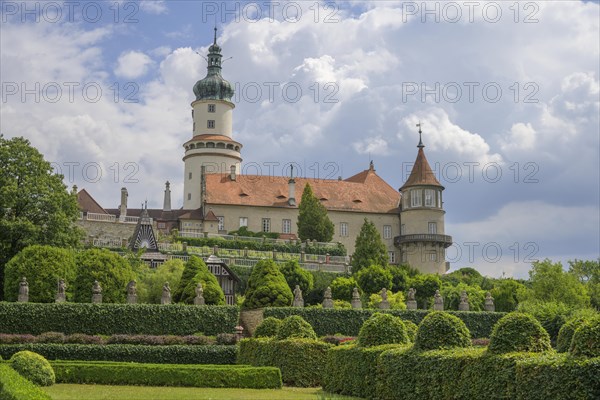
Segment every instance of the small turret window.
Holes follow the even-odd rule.
[[[428,207],[434,207],[435,201],[435,191],[431,189],[425,189],[425,206]]]
[[[411,193],[411,207],[420,207],[422,204],[422,191],[417,189],[413,189],[410,193]]]
[[[215,120],[208,120],[207,123],[207,128],[210,129],[214,129],[215,127]]]
[[[438,208],[442,208],[442,191],[437,191],[437,206]]]
[[[437,223],[435,222],[429,222],[428,225],[428,233],[431,234],[437,234]]]
[[[215,113],[216,111],[216,105],[214,104],[208,104],[208,112],[211,113]]]

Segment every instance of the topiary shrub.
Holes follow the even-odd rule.
[[[29,302],[38,303],[51,303],[55,301],[58,280],[62,278],[70,285],[76,277],[76,268],[74,253],[70,250],[49,246],[32,245],[24,249],[11,259],[5,266],[4,293],[6,301],[13,302],[17,300],[20,280],[25,276],[29,284]],[[69,300],[72,292],[71,288],[67,286],[67,299]],[[91,300],[91,283],[88,290]]]
[[[276,335],[276,339],[281,340],[292,338],[298,338],[317,339],[317,335],[311,325],[301,317],[296,315],[285,318],[282,322]]]
[[[136,277],[130,264],[122,257],[118,254],[105,249],[90,249],[77,254],[76,261],[78,266],[77,275],[73,284],[74,302],[87,303],[91,302],[92,292],[92,287],[96,279],[99,282],[102,288],[103,303],[125,303],[126,295],[126,285]],[[70,283],[66,281],[67,285]]]
[[[280,267],[280,269],[284,276],[289,287],[292,292],[297,284],[305,295],[307,293],[313,288],[314,283],[314,279],[312,274],[307,270],[300,268],[299,264],[297,260],[290,260]]]
[[[224,293],[217,279],[208,269],[204,261],[200,258],[192,255],[186,263],[182,277],[176,291],[178,295],[177,301],[181,303],[192,304],[196,295],[195,290],[198,283],[201,283],[203,288],[203,294],[206,304],[211,305],[225,305],[225,298]],[[193,273],[191,278],[186,278]]]
[[[441,311],[438,311],[427,314],[419,325],[415,339],[415,349],[422,350],[448,349],[459,347],[468,347],[471,345],[470,332],[462,320],[455,316]]]
[[[38,386],[50,386],[54,384],[56,380],[54,370],[48,361],[42,356],[36,353],[29,351],[21,351],[14,354],[10,359],[12,368],[18,372],[18,373]]]
[[[575,318],[567,322],[560,328],[556,344],[556,350],[559,352],[568,352],[570,348],[573,336],[576,330],[582,325],[586,322],[588,322],[588,319],[581,317],[579,318]]]
[[[411,322],[413,321],[403,320],[405,326],[406,332],[410,342],[414,342],[417,334],[418,327],[415,323]]]
[[[379,265],[370,265],[369,267],[361,269],[355,276],[357,283],[363,292],[369,294],[379,293],[384,288],[390,290],[392,286],[392,279],[393,277],[391,272]]]
[[[273,317],[268,317],[263,320],[261,324],[259,324],[254,333],[253,337],[276,337],[282,322],[281,320]]]
[[[404,323],[400,318],[388,314],[380,313],[375,313],[363,324],[359,332],[358,343],[359,347],[368,347],[386,344],[404,344],[409,343],[409,340]]]
[[[580,326],[573,335],[570,349],[570,353],[575,356],[600,357],[600,317],[596,317]]]
[[[551,349],[550,336],[537,319],[529,314],[517,313],[511,313],[500,319],[493,328],[490,338],[490,343],[488,347],[488,351],[495,354],[514,352],[543,352]]]
[[[251,309],[271,306],[275,307],[290,306],[293,299],[293,295],[283,275],[273,260],[269,259],[265,259],[258,262],[253,269],[249,279],[244,302],[242,307]]]

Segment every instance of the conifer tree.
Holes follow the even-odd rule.
[[[365,218],[359,234],[356,239],[355,244],[355,250],[352,256],[352,273],[355,274],[363,268],[369,267],[371,265],[378,265],[385,268],[388,266],[388,256],[386,247],[382,240],[381,236],[373,223]]]
[[[327,215],[327,210],[320,202],[313,193],[311,186],[307,183],[304,189],[299,207],[299,213],[297,225],[298,227],[298,235],[301,240],[316,240],[319,242],[329,242],[333,238],[334,230],[334,225]]]
[[[273,260],[269,259],[263,259],[255,265],[249,278],[245,295],[244,308],[252,309],[266,307],[280,307],[291,306],[293,298],[293,294],[288,285],[283,274]]]

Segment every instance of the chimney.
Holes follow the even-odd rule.
[[[234,165],[233,164],[230,168],[230,180],[232,181],[236,181],[236,166]]]
[[[163,207],[163,211],[171,211],[171,197],[170,184],[168,180],[165,185],[164,198]]]
[[[125,218],[127,214],[127,204],[128,192],[127,190],[124,186],[121,190],[121,200],[119,210],[119,221],[124,222]]]
[[[288,188],[289,192],[288,197],[288,204],[291,206],[296,206],[295,193],[295,181],[293,177],[293,164],[291,167],[291,177],[288,182]]]

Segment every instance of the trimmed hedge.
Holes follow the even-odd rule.
[[[70,303],[57,304],[15,303],[0,302],[0,333],[18,333],[39,334],[43,332],[54,331],[69,334],[77,333],[110,335],[115,334],[183,335],[188,335],[200,332],[206,335],[215,335],[219,333],[234,333],[239,317],[239,309],[234,306],[202,306],[135,304],[100,304],[84,303],[80,304]]]
[[[401,319],[389,314],[375,313],[364,323],[359,332],[358,341],[358,346],[365,347],[377,346],[385,344],[407,344],[409,341],[405,326]]]
[[[568,352],[570,348],[572,339],[575,332],[587,319],[581,318],[576,318],[566,322],[561,328],[560,327],[556,344],[556,350],[561,353]]]
[[[299,315],[312,325],[318,337],[333,334],[340,334],[350,336],[357,336],[364,322],[373,314],[377,312],[385,312],[417,324],[431,311],[425,310],[392,310],[358,309],[331,309],[284,307],[269,307],[264,309],[264,317],[272,317],[283,319],[291,315]],[[446,313],[459,317],[465,323],[473,338],[485,338],[489,337],[496,322],[506,314],[498,312],[472,312],[450,311]]]
[[[307,322],[300,316],[291,316],[284,319],[281,324],[278,330],[276,335],[276,339],[281,340],[295,338],[318,339],[311,325]]]
[[[237,364],[247,364],[257,366],[269,366],[278,367],[281,371],[283,384],[299,387],[312,387],[321,386],[325,371],[326,357],[327,351],[334,346],[317,340],[307,339],[298,339],[276,340],[268,338],[260,338],[256,339],[245,339],[240,342],[240,350]]]
[[[282,323],[282,321],[278,319],[272,317],[268,317],[263,320],[257,327],[254,333],[253,337],[273,337],[277,336],[277,334]]]
[[[191,365],[169,364],[150,364],[99,362],[83,362],[55,361],[52,364],[56,372],[58,383],[65,383],[115,385],[170,386],[181,386],[227,388],[241,388],[264,389],[282,388],[281,372],[277,368],[269,367],[255,367],[243,365]]]
[[[12,369],[8,363],[0,363],[0,398],[4,400],[52,400],[50,396],[41,389]]]
[[[512,313],[502,318],[494,327],[488,348],[489,353],[507,353],[520,351],[523,352],[543,352],[551,349],[550,336],[537,319],[531,315],[522,313]]]
[[[600,317],[596,317],[580,326],[573,335],[570,349],[570,353],[574,356],[595,357],[600,357]]]
[[[52,386],[55,382],[55,374],[49,362],[42,356],[36,353],[29,351],[21,351],[14,354],[10,360],[12,368],[24,377],[39,386]]]
[[[23,350],[28,350],[39,354],[50,360],[112,361],[148,363],[193,364],[236,364],[237,346],[213,345],[197,346],[175,345],[156,346],[120,344],[110,345],[51,344],[13,344],[11,345],[0,345],[0,355],[5,358],[10,358],[13,354]]]
[[[377,365],[379,357],[384,351],[392,349],[401,349],[406,350],[408,347],[395,344],[389,344],[365,348],[360,348],[353,344],[351,345],[334,347],[327,352],[327,360],[323,382],[323,389],[328,392],[366,398],[374,395],[376,390],[377,370]]]
[[[470,333],[463,321],[457,317],[441,311],[436,311],[427,315],[419,325],[415,339],[414,348],[420,350],[425,350],[446,349],[458,347],[469,347],[471,344],[471,338]]]

